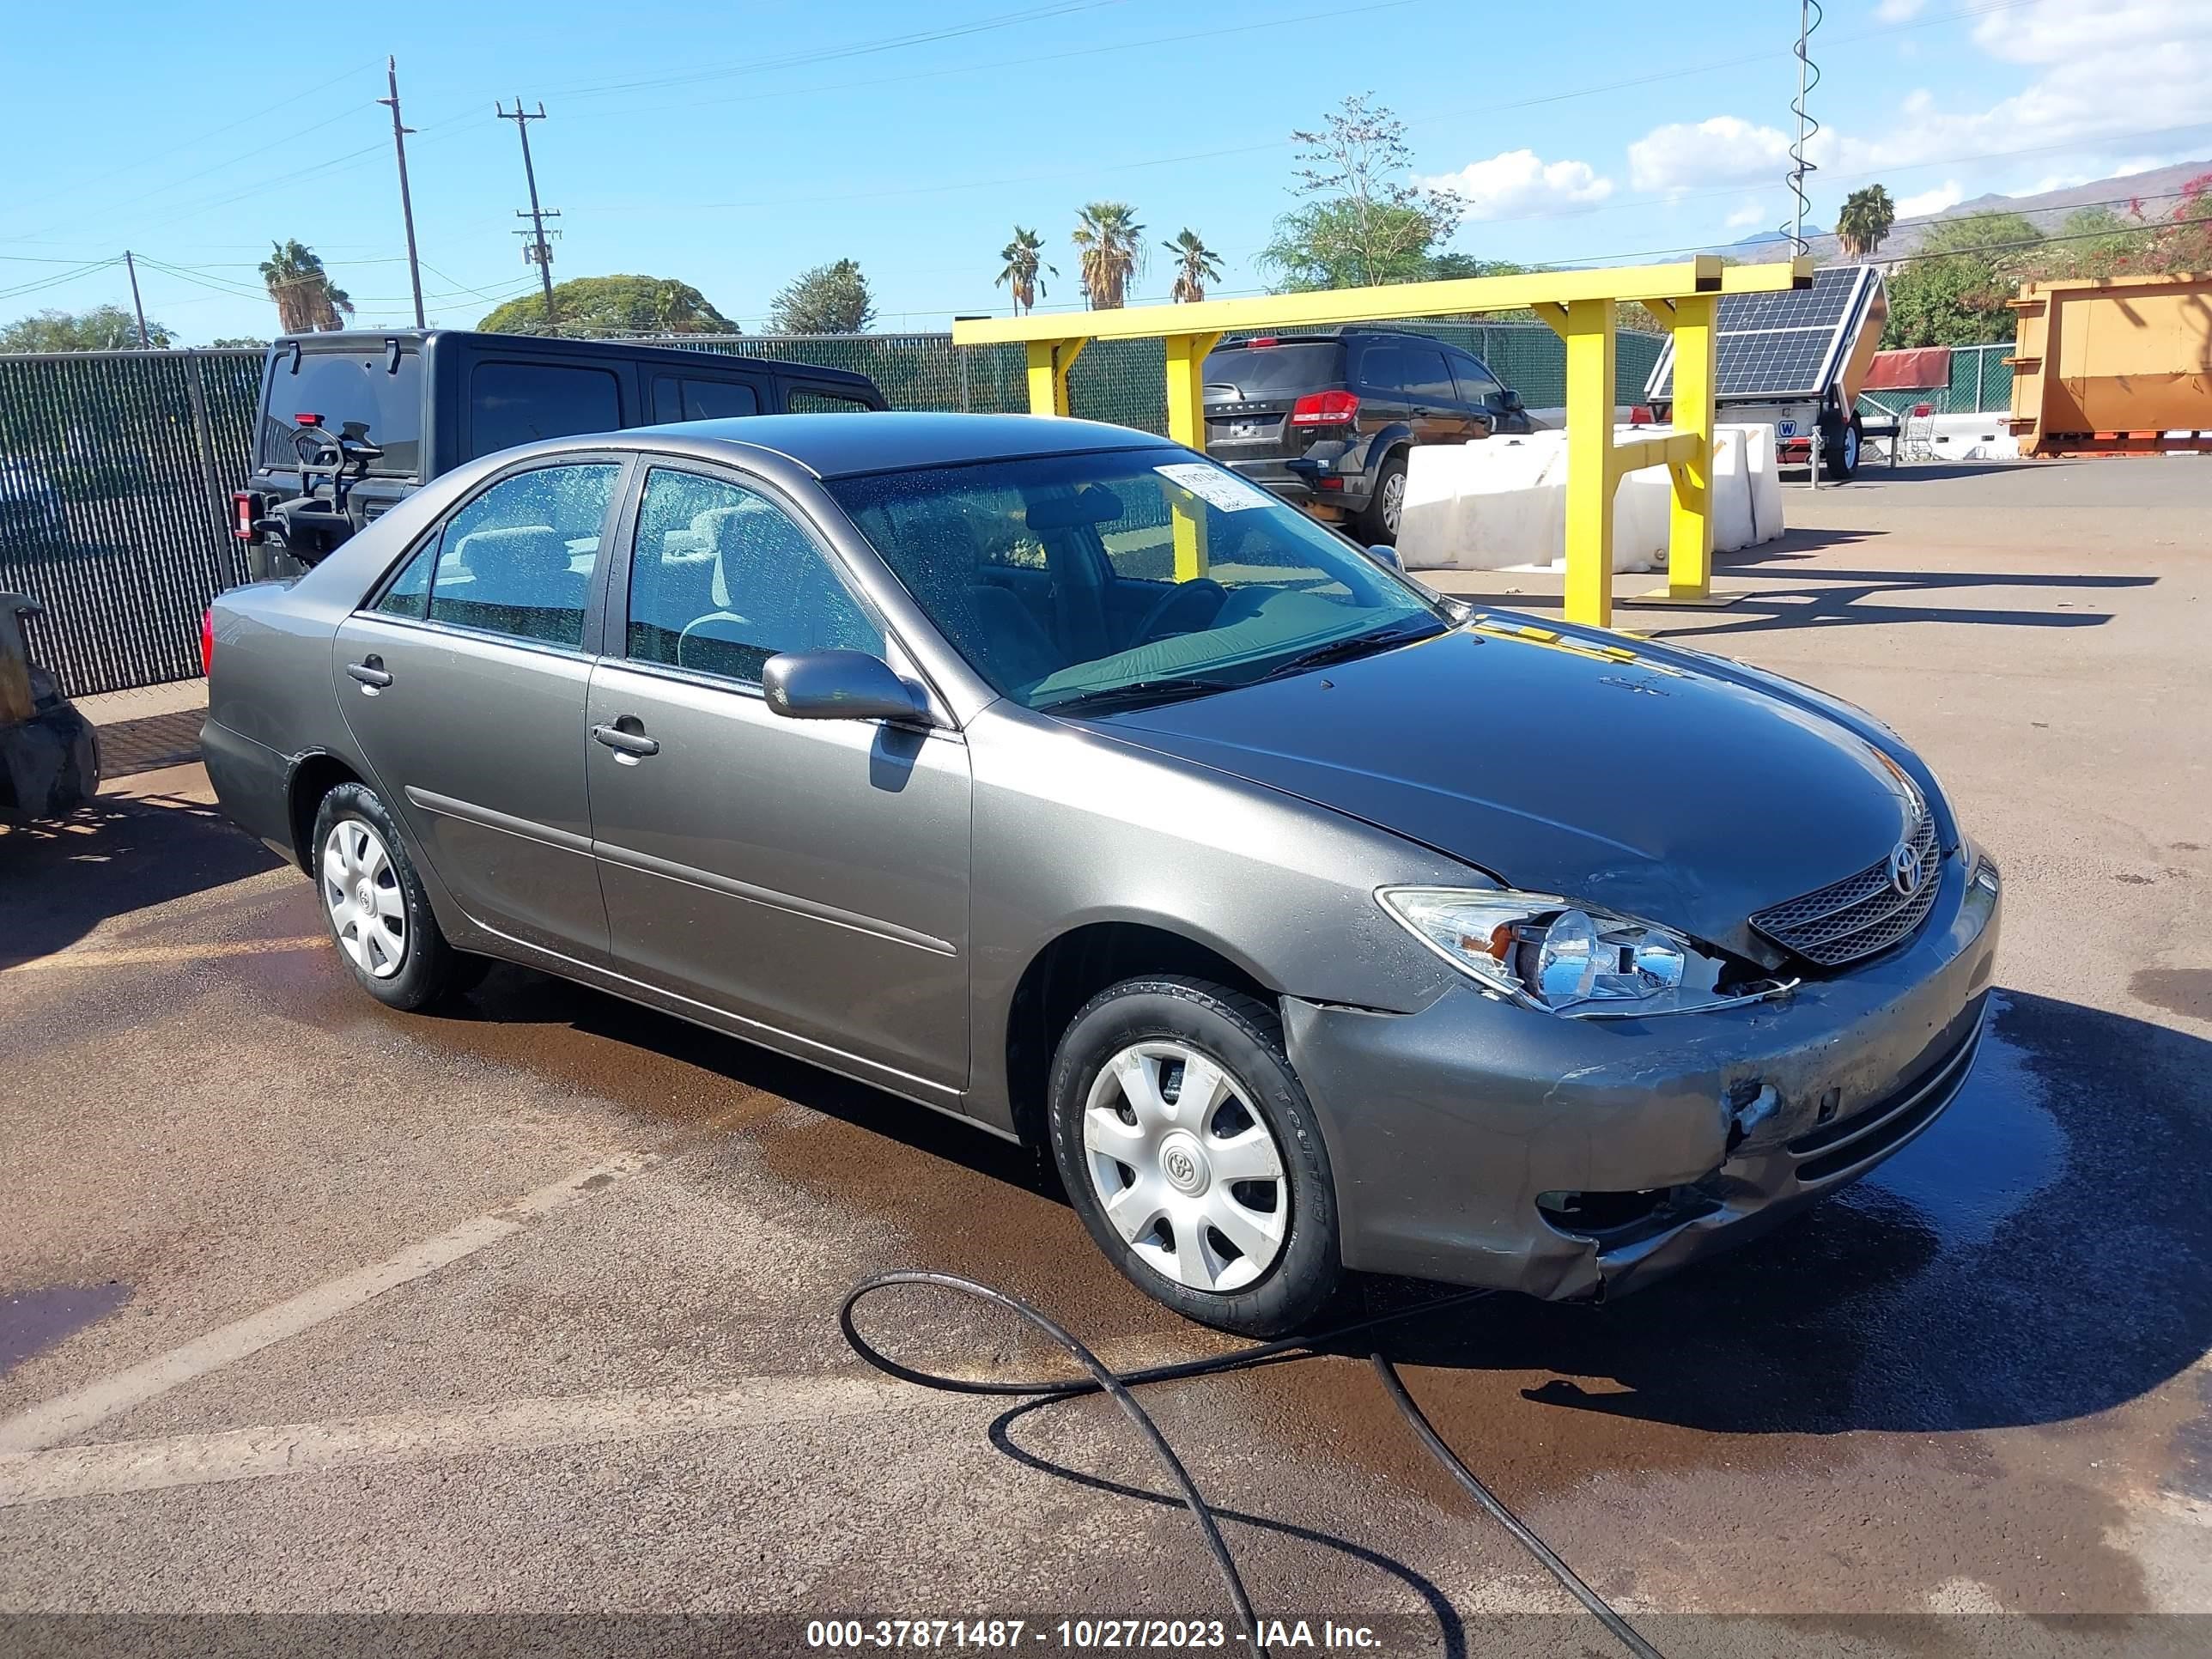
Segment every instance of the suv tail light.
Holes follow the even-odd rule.
[[[263,499],[258,492],[237,491],[232,495],[232,533],[234,539],[249,542],[254,538],[256,522],[264,515]]]
[[[210,674],[215,646],[215,637],[211,607],[204,611],[200,636],[200,651],[204,677]]]
[[[1334,390],[1301,397],[1295,402],[1288,422],[1294,427],[1319,427],[1349,424],[1356,419],[1360,406],[1357,396],[1347,391]]]

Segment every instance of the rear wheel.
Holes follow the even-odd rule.
[[[383,1003],[404,1010],[416,1010],[463,986],[470,964],[446,942],[392,815],[373,790],[350,781],[333,787],[319,803],[313,834],[315,881],[340,957],[360,985]]]
[[[1396,545],[1406,491],[1407,462],[1402,451],[1388,457],[1377,478],[1373,495],[1359,520],[1360,534],[1370,543]]]
[[[1254,1336],[1278,1336],[1299,1328],[1322,1308],[1341,1277],[1333,1182],[1316,1117],[1285,1053],[1276,1012],[1259,1000],[1205,981],[1166,976],[1125,981],[1091,1000],[1066,1030],[1055,1056],[1050,1089],[1053,1150],[1071,1200],[1096,1241],[1126,1276],[1163,1304],[1194,1320]]]

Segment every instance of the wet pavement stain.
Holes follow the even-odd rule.
[[[2129,989],[2135,997],[2170,1012],[2200,1020],[2212,1021],[2212,969],[2185,968],[2142,969],[2131,975]]]
[[[0,1297],[0,1377],[78,1331],[117,1311],[131,1299],[131,1287],[118,1281],[112,1280],[92,1285],[53,1285],[12,1292]]]

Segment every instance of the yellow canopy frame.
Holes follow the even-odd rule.
[[[1663,265],[1534,273],[1051,315],[956,320],[956,344],[1024,343],[1032,413],[1069,414],[1068,371],[1091,339],[1162,338],[1165,344],[1169,435],[1194,450],[1205,449],[1201,368],[1206,354],[1229,332],[1530,308],[1565,342],[1568,451],[1565,614],[1569,621],[1607,627],[1612,618],[1611,548],[1614,491],[1627,470],[1666,464],[1672,481],[1668,586],[1644,597],[1654,603],[1698,605],[1729,603],[1711,592],[1711,465],[1718,298],[1724,294],[1783,291],[1811,284],[1812,260],[1725,267],[1716,255]],[[1672,432],[1667,435],[1615,442],[1615,356],[1619,308],[1640,304],[1674,339]],[[1176,579],[1185,580],[1204,573],[1203,519],[1178,511],[1175,523]]]

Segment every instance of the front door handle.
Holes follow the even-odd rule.
[[[600,724],[593,726],[592,734],[598,742],[617,751],[618,757],[644,757],[658,754],[659,747],[658,742],[643,733],[641,723],[633,716],[625,716],[614,724]]]
[[[369,654],[363,661],[347,665],[347,673],[372,691],[390,686],[393,682],[393,676],[384,669],[382,659],[378,654]]]

